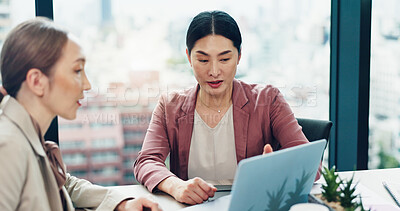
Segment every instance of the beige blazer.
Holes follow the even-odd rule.
[[[0,105],[0,211],[19,210],[23,211],[28,210],[53,211],[62,210],[62,205],[56,181],[49,163],[29,115],[22,105],[13,98],[6,95]],[[128,197],[122,195],[114,190],[92,184],[85,180],[74,177],[68,174],[65,186],[62,189],[67,201],[68,210],[73,210],[76,208],[87,208],[97,210],[114,210],[117,204]]]

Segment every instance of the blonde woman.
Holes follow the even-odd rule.
[[[38,18],[20,24],[11,31],[4,43],[1,54],[1,74],[3,87],[0,86],[0,195],[0,210],[4,211],[15,210],[38,210],[42,211],[73,210],[77,208],[88,208],[98,210],[141,210],[146,207],[152,210],[160,210],[157,204],[145,198],[132,199],[108,188],[94,185],[85,180],[79,179],[67,174],[61,156],[56,143],[43,141],[43,135],[47,130],[52,120],[56,115],[68,119],[74,119],[84,97],[84,91],[89,90],[91,86],[85,74],[85,57],[81,47],[75,38],[70,34],[54,25],[50,20]]]

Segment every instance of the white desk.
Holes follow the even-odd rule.
[[[397,207],[395,202],[384,187],[383,188],[382,181],[400,183],[400,168],[394,168],[392,169],[382,169],[372,170],[356,171],[354,177],[354,182],[358,182],[368,188],[374,192],[378,195],[385,199],[393,205]],[[343,179],[345,178],[348,179],[352,177],[353,171],[346,172],[339,172],[339,176]]]
[[[396,182],[400,183],[400,168],[395,169],[370,170],[362,171],[355,171],[354,182],[360,181],[358,182],[373,191],[378,195],[384,198],[393,205],[397,206],[391,197],[384,188],[381,181]],[[133,196],[141,196],[152,195],[154,199],[160,206],[164,211],[178,210],[187,206],[176,201],[170,196],[164,193],[151,194],[144,186],[140,185],[129,185],[127,186],[119,186],[111,187],[121,191],[127,194],[131,194]],[[343,179],[351,178],[353,171],[347,172],[339,172],[339,176]]]
[[[153,197],[154,201],[157,202],[162,209],[164,211],[175,211],[188,206],[178,202],[171,196],[165,193],[150,193],[144,186],[140,185],[128,185],[126,186],[118,186],[110,187],[116,189],[128,195],[134,196],[135,197],[148,196]]]

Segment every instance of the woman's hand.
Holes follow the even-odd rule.
[[[118,211],[141,211],[145,210],[158,211],[162,211],[161,207],[160,209],[157,203],[153,201],[143,197],[139,197],[141,198],[125,200],[118,204],[115,210]]]
[[[172,194],[177,201],[189,204],[199,204],[206,200],[210,197],[213,197],[217,189],[212,185],[207,183],[203,180],[200,178],[196,177],[187,181],[182,181],[176,188],[172,193]]]
[[[263,149],[263,154],[265,154],[273,152],[273,150],[270,144],[266,144]]]
[[[169,177],[163,181],[158,185],[158,189],[168,193],[174,197],[178,201],[184,203],[193,205],[194,204],[199,204],[206,200],[210,197],[213,197],[217,189],[212,185],[197,177],[189,180],[188,181],[184,181],[176,177]]]

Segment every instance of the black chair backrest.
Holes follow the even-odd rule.
[[[300,118],[296,118],[298,122],[298,123],[302,128],[303,133],[310,142],[322,139],[326,139],[327,143],[325,147],[325,149],[328,144],[332,123],[331,121],[324,120],[310,119]],[[278,145],[274,146],[273,144],[273,149],[278,151],[281,147],[278,141],[274,138],[272,139],[274,139],[272,143],[276,143]]]
[[[297,118],[297,120],[299,124],[302,128],[303,133],[310,142],[322,139],[326,139],[328,144],[332,123],[331,121],[323,120],[311,119]]]

